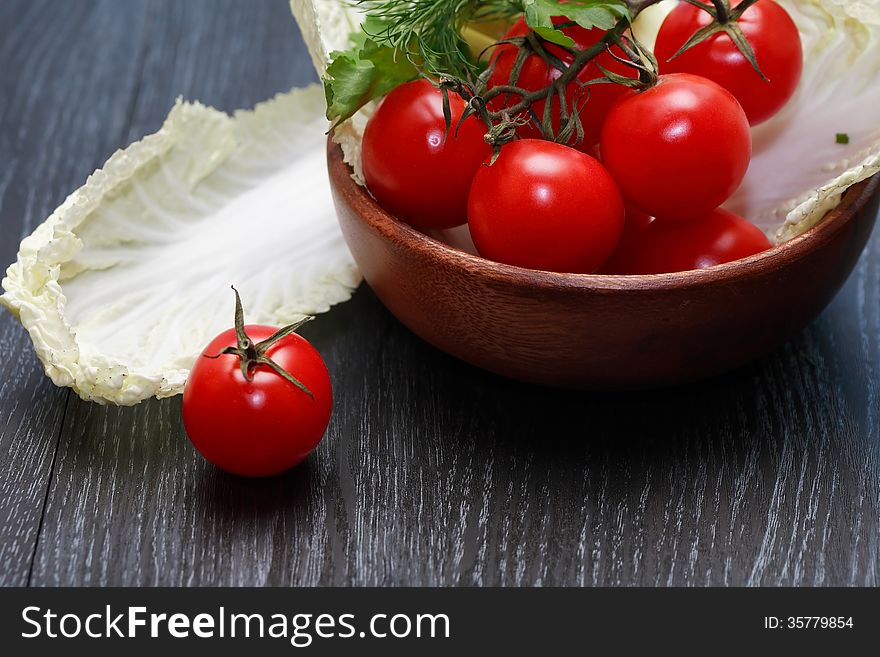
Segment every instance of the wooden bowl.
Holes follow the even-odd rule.
[[[408,328],[435,347],[474,365],[514,379],[542,384],[593,389],[620,389],[671,385],[708,377],[737,367],[768,352],[819,315],[851,273],[872,231],[880,201],[880,174],[848,190],[840,206],[809,232],[766,252],[739,261],[702,270],[668,274],[631,276],[563,274],[529,270],[485,260],[430,238],[385,212],[363,187],[356,184],[338,146],[328,144],[328,164],[332,190],[343,235],[367,282],[387,308]]]

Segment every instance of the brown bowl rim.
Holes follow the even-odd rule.
[[[671,290],[758,276],[785,264],[795,262],[809,255],[826,243],[854,217],[856,213],[880,187],[880,173],[850,187],[837,207],[833,209],[817,224],[802,234],[753,256],[703,269],[672,273],[627,275],[563,273],[529,269],[492,261],[453,247],[404,223],[383,209],[367,190],[353,179],[351,167],[344,161],[341,149],[331,138],[328,142],[328,158],[331,177],[341,189],[358,216],[387,239],[405,244],[428,258],[454,263],[486,278],[538,288],[553,289],[577,287],[596,291],[655,290]]]

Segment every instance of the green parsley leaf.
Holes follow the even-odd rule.
[[[611,30],[621,17],[631,21],[629,9],[623,0],[572,0],[563,4],[556,0],[521,0],[526,22],[535,32],[548,41],[566,47],[575,47],[574,41],[554,26],[553,18],[564,17],[586,29],[598,28],[604,30]]]
[[[369,102],[385,95],[395,88],[418,77],[420,73],[409,57],[393,48],[375,43],[369,34],[376,34],[382,27],[369,18],[361,31],[351,36],[354,47],[350,50],[333,52],[323,81],[327,103],[327,117],[335,126],[349,118]]]
[[[850,143],[850,136],[846,133],[836,133],[836,143],[839,144],[846,145]]]

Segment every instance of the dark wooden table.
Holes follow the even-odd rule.
[[[426,346],[395,321],[366,287],[305,331],[328,361],[336,389],[335,413],[325,440],[306,464],[281,477],[253,482],[218,473],[193,452],[181,425],[179,397],[121,409],[85,403],[45,378],[23,329],[5,312],[0,322],[0,585],[49,585],[877,585],[880,562],[880,240],[874,240],[845,289],[820,319],[773,355],[734,374],[691,387],[634,394],[582,394],[535,388],[500,379],[468,367]],[[231,111],[316,79],[285,0],[54,0],[6,0],[0,6],[0,264],[12,262],[20,241],[117,148],[157,129],[178,94]]]

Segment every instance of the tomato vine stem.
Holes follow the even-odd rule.
[[[730,17],[729,15],[730,11],[729,2],[726,0],[712,0],[716,11],[716,17],[719,23],[724,23],[728,22]]]
[[[495,150],[496,157],[501,146],[515,137],[515,127],[531,121],[537,125],[545,138],[567,144],[576,136],[578,141],[583,137],[583,130],[576,106],[569,106],[567,88],[591,61],[612,46],[630,26],[628,20],[621,20],[597,43],[581,51],[553,45],[574,56],[568,65],[546,47],[547,42],[532,30],[523,37],[512,38],[499,42],[496,46],[511,45],[518,48],[508,84],[485,87],[495,63],[473,84],[450,78],[441,79],[440,85],[445,94],[452,89],[464,98],[468,106],[461,120],[476,114],[487,126],[486,140]],[[533,55],[540,57],[548,67],[560,71],[560,75],[548,86],[535,90],[529,90],[517,86],[518,77],[526,60]],[[560,129],[557,135],[553,130],[551,109],[554,97],[558,100],[560,113]],[[490,102],[504,95],[505,108],[490,111]],[[538,117],[532,106],[545,100],[543,116]],[[525,113],[529,115],[528,121],[520,117]]]
[[[449,77],[441,79],[440,86],[444,94],[444,112],[448,104],[447,91],[454,90],[468,103],[460,121],[476,114],[487,126],[486,140],[493,148],[496,159],[503,144],[515,138],[517,126],[530,122],[536,125],[545,139],[565,144],[577,143],[583,139],[584,131],[577,102],[570,103],[567,91],[569,85],[576,83],[584,90],[591,84],[612,82],[641,90],[656,84],[659,68],[656,60],[629,32],[631,18],[622,18],[594,45],[580,50],[553,43],[553,50],[535,30],[530,30],[523,36],[513,37],[497,42],[494,47],[515,46],[517,51],[507,84],[486,87],[497,63],[493,58],[486,70],[472,83]],[[732,8],[730,0],[684,0],[710,14],[713,22],[694,33],[671,59],[675,58],[694,46],[721,32],[727,34],[762,79],[767,80],[759,66],[754,52],[737,21],[758,0],[744,0]],[[600,67],[604,77],[585,83],[578,82],[578,76],[591,61],[606,51],[616,60],[638,70],[638,79],[628,78]],[[526,60],[536,55],[550,68],[559,71],[559,76],[542,89],[526,89],[517,85]],[[632,18],[661,0],[626,0]],[[504,95],[504,108],[492,109],[492,101]],[[558,128],[554,128],[553,113],[554,100],[559,110]],[[554,26],[559,30],[576,25],[570,20]],[[545,105],[541,117],[532,107],[542,101]],[[569,64],[552,51],[560,51],[571,57]],[[625,57],[616,54],[611,50],[612,46],[618,47]],[[450,120],[447,112],[447,128]]]
[[[583,139],[584,129],[579,116],[581,107],[578,102],[571,102],[567,91],[570,85],[578,83],[583,91],[591,83],[581,84],[577,78],[590,62],[614,46],[620,47],[630,61],[623,62],[639,70],[639,79],[630,84],[627,78],[602,70],[605,76],[600,82],[625,84],[643,88],[656,82],[656,62],[649,62],[651,69],[645,66],[645,49],[627,46],[635,41],[624,36],[630,28],[630,19],[661,0],[627,0],[630,17],[621,18],[596,44],[581,50],[554,43],[552,49],[548,47],[548,42],[532,29],[523,36],[507,38],[491,47],[513,46],[517,48],[508,83],[487,88],[487,84],[497,60],[491,60],[487,69],[474,81],[465,81],[450,77],[443,77],[439,83],[445,98],[449,90],[455,91],[467,102],[467,108],[461,118],[461,122],[475,114],[487,125],[486,141],[494,148],[496,158],[502,145],[515,137],[517,126],[530,122],[536,125],[545,139],[566,144],[577,143]],[[517,84],[525,62],[532,56],[537,56],[549,67],[561,73],[551,84],[539,89],[524,89]],[[558,129],[554,129],[552,111],[555,102],[559,111]],[[557,30],[578,25],[572,21],[555,24]],[[503,96],[503,108],[492,109],[492,102]],[[560,51],[571,58],[569,64],[554,52]],[[535,111],[534,106],[544,102],[542,116]],[[616,60],[625,61],[613,53]],[[590,100],[587,93],[584,103]]]
[[[267,366],[280,376],[307,394],[314,400],[314,394],[300,381],[293,376],[268,356],[266,352],[280,340],[293,333],[305,324],[314,319],[311,315],[299,321],[279,329],[269,337],[262,341],[255,344],[247,334],[244,322],[244,314],[240,296],[237,290],[233,285],[232,289],[235,294],[235,318],[234,322],[237,341],[238,345],[227,347],[215,355],[202,354],[205,358],[216,359],[223,355],[233,355],[239,358],[239,365],[243,376],[249,382],[253,380],[252,370],[261,364]]]
[[[769,82],[759,65],[752,47],[739,26],[738,21],[747,10],[759,0],[744,0],[735,7],[731,7],[730,0],[711,0],[712,4],[708,4],[698,0],[683,0],[686,2],[710,14],[713,20],[707,25],[694,33],[668,61],[672,61],[693,47],[704,42],[722,32],[726,34],[758,74],[765,82]]]

